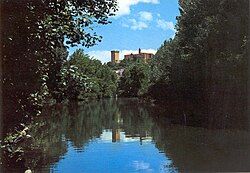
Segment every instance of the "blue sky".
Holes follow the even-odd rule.
[[[101,60],[102,62],[106,62],[110,61],[110,50],[120,50],[120,59],[123,59],[124,54],[136,53],[140,47],[143,52],[148,52],[155,53],[160,46],[164,40],[174,37],[175,31],[174,26],[176,22],[176,18],[179,14],[178,5],[178,0],[118,0],[118,11],[116,16],[111,18],[112,23],[107,25],[100,25],[95,28],[95,30],[99,35],[103,36],[102,42],[97,45],[90,48],[84,48],[84,51],[95,58]],[[72,54],[74,50],[78,48],[83,48],[80,46],[78,47],[70,48],[69,53]]]

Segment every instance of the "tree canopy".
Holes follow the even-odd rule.
[[[101,36],[98,36],[94,29],[98,25],[104,25],[111,22],[107,19],[113,15],[116,10],[116,0],[68,0],[46,0],[42,1],[32,0],[22,0],[18,1],[4,0],[1,3],[1,25],[5,27],[1,28],[2,49],[3,83],[3,91],[4,117],[8,117],[10,121],[15,120],[10,117],[22,117],[35,108],[36,111],[46,100],[51,94],[55,88],[54,78],[60,82],[60,77],[59,72],[65,59],[66,55],[59,56],[57,49],[63,50],[68,46],[73,46],[80,44],[85,47],[89,47],[94,45],[101,40]]]
[[[155,99],[162,102],[170,99],[175,100],[186,100],[196,104],[195,107],[199,109],[195,119],[211,125],[219,119],[226,119],[240,113],[243,118],[247,113],[247,65],[247,44],[249,44],[248,28],[249,24],[249,0],[244,0],[240,1],[234,0],[190,0],[188,1],[180,1],[180,16],[177,17],[176,34],[174,40],[165,41],[156,54],[155,59],[152,64],[152,68],[156,70],[158,76],[149,89],[150,95]],[[214,115],[209,114],[213,109]]]

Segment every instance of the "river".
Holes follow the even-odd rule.
[[[22,166],[17,168],[10,166],[5,166],[4,172],[24,172],[27,168],[37,172],[86,173],[118,173],[141,172],[187,172],[250,171],[250,132],[245,129],[210,129],[199,127],[183,125],[179,123],[172,123],[166,116],[159,114],[159,108],[146,103],[141,103],[136,99],[105,99],[107,100],[93,101],[89,103],[72,103],[68,105],[56,105],[47,109],[42,117],[37,118],[31,123],[35,124],[30,133],[33,138],[29,146],[32,146],[24,153]]]

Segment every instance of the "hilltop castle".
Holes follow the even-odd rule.
[[[131,54],[133,53],[126,55],[124,55],[124,59],[142,59],[145,61],[143,62],[147,62],[149,59],[153,58],[154,54],[152,53],[142,53],[140,47],[138,53],[139,54]],[[111,62],[113,63],[117,63],[121,62],[119,60],[119,51],[114,51],[116,50],[112,51],[111,52]]]

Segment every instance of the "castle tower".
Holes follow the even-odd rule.
[[[111,51],[111,62],[114,63],[119,63],[119,51]]]

